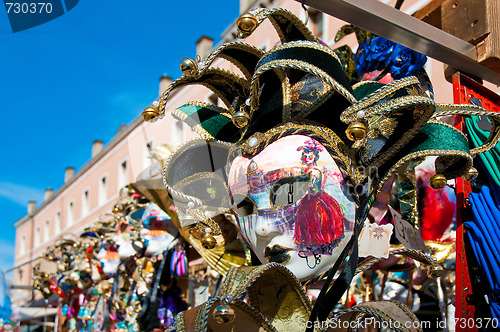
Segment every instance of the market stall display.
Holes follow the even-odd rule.
[[[158,163],[135,182],[121,189],[116,206],[79,234],[66,234],[45,251],[35,268],[33,286],[47,299],[58,296],[57,331],[235,331],[333,331],[356,323],[356,327],[388,326],[397,331],[422,331],[421,320],[451,323],[455,293],[456,237],[455,232],[457,201],[452,183],[457,177],[472,182],[477,175],[472,159],[480,154],[482,171],[493,182],[470,196],[473,215],[466,224],[472,249],[487,280],[493,316],[498,318],[495,252],[497,202],[495,146],[500,136],[500,116],[477,105],[436,104],[432,86],[424,69],[426,56],[348,24],[340,29],[335,42],[354,32],[360,45],[354,53],[348,45],[332,50],[316,37],[300,19],[285,9],[258,8],[238,18],[238,38],[248,38],[264,21],[270,21],[282,41],[267,52],[240,41],[222,44],[203,61],[184,58],[181,64],[183,76],[172,83],[158,101],[143,111],[145,121],[156,121],[164,117],[167,100],[174,90],[191,85],[202,85],[212,90],[224,105],[193,101],[175,109],[173,117],[185,122],[202,137],[187,142],[175,151],[164,144],[151,153]],[[446,122],[457,115],[464,118],[468,129],[461,131]],[[235,73],[215,66],[226,60],[238,69]]]
[[[425,263],[430,277],[438,278],[436,296],[445,320],[446,314],[441,276],[446,276],[436,257],[444,264],[453,248],[445,238],[454,218],[445,212],[454,210],[453,198],[444,192],[431,192],[421,182],[428,181],[431,190],[440,190],[451,179],[472,174],[472,156],[486,151],[498,142],[498,115],[470,105],[445,105],[434,102],[431,87],[422,69],[425,59],[415,52],[378,37],[369,40],[358,51],[359,77],[378,78],[385,82],[363,81],[353,85],[344,73],[344,65],[334,52],[319,42],[299,19],[286,10],[260,8],[238,19],[239,37],[247,37],[268,17],[280,36],[281,43],[265,54],[244,43],[235,42],[222,45],[201,63],[185,58],[181,65],[184,75],[169,87],[156,106],[152,105],[143,112],[145,119],[152,121],[162,117],[168,96],[174,89],[193,84],[204,84],[224,102],[225,108],[195,101],[180,107],[172,114],[188,124],[204,138],[187,144],[174,153],[165,167],[165,181],[176,205],[190,212],[192,229],[201,231],[206,239],[221,233],[209,212],[227,209],[227,196],[243,238],[260,262],[282,263],[305,285],[326,279],[309,316],[307,330],[311,330],[317,322],[322,326],[351,282],[358,263],[358,236],[364,229],[378,239],[385,233],[386,243],[391,233],[368,216],[370,208],[383,191],[395,192],[393,205],[401,212],[392,209],[396,237],[406,248],[391,251],[411,257],[412,261],[398,262],[379,262],[376,269],[386,273],[377,281],[373,273],[364,283],[365,301],[370,301],[374,281],[386,286],[388,275],[398,265],[407,271],[406,275],[393,275],[389,281],[403,277],[408,290],[407,303],[411,305],[413,285],[425,287],[418,262]],[[239,321],[236,307],[242,309],[236,298],[249,297],[247,304],[255,308],[253,293],[264,293],[263,302],[274,301],[273,311],[254,318],[267,330],[280,329],[282,320],[296,322],[292,317],[299,305],[291,304],[288,313],[276,316],[282,302],[260,288],[256,292],[249,289],[244,293],[218,294],[213,300],[177,318],[175,331],[193,327],[192,315],[196,315],[195,331],[218,327],[230,328]],[[482,114],[492,123],[490,136],[471,150],[464,134],[439,119],[448,115],[472,116]],[[424,208],[419,219],[421,203],[431,204],[434,199],[444,201],[439,225],[428,227],[437,218]],[[434,157],[433,176],[417,179],[415,170],[427,157]],[[227,59],[242,71],[242,76],[212,66],[216,58]],[[392,321],[391,314],[402,317],[409,311],[399,307],[390,310],[385,320]],[[435,257],[430,255],[417,230],[422,227],[425,237]],[[226,278],[223,288],[230,284],[237,270],[232,269]],[[192,167],[173,167],[177,160]],[[372,314],[379,319],[385,319],[375,308]],[[329,179],[338,185],[329,187]],[[199,195],[213,192],[213,197]],[[213,198],[217,198],[218,206],[214,206]],[[345,317],[339,310],[336,317]],[[332,282],[337,271],[340,275]]]

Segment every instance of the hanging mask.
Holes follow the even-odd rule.
[[[147,245],[146,253],[149,255],[157,255],[163,252],[166,248],[170,248],[174,244],[175,236],[177,232],[171,218],[154,203],[150,203],[145,209],[142,219],[142,223],[144,224],[144,228],[140,231],[140,235]]]
[[[107,249],[103,247],[99,252],[96,257],[101,261],[102,269],[103,273],[107,275],[113,275],[117,270],[118,266],[120,262],[120,258],[118,253],[117,251],[110,248]]]

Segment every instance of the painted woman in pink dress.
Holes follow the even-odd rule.
[[[316,254],[331,254],[331,251],[342,238],[344,234],[344,216],[343,211],[339,203],[324,190],[326,179],[322,169],[316,165],[323,147],[317,142],[313,140],[306,140],[303,146],[297,147],[297,151],[302,151],[301,161],[306,167],[302,169],[303,174],[310,173],[310,178],[308,192],[301,200],[297,209],[297,215],[294,232],[294,238],[299,249]]]

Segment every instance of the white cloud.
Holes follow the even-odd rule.
[[[44,194],[43,190],[27,186],[17,184],[8,182],[0,182],[0,196],[22,206],[26,206],[29,200],[33,200],[41,202]]]

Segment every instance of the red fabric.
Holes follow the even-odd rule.
[[[422,223],[421,232],[422,238],[424,241],[429,240],[439,240],[450,226],[453,222],[455,214],[455,202],[449,199],[448,194],[447,196],[443,189],[438,189],[436,190],[426,186],[425,191],[425,196],[423,200],[423,209],[420,218]]]
[[[298,205],[297,212],[297,218],[295,224],[294,239],[297,243],[306,245],[319,246],[329,245],[342,236],[344,231],[344,218],[342,209],[336,200],[324,192],[316,194],[307,194]]]

